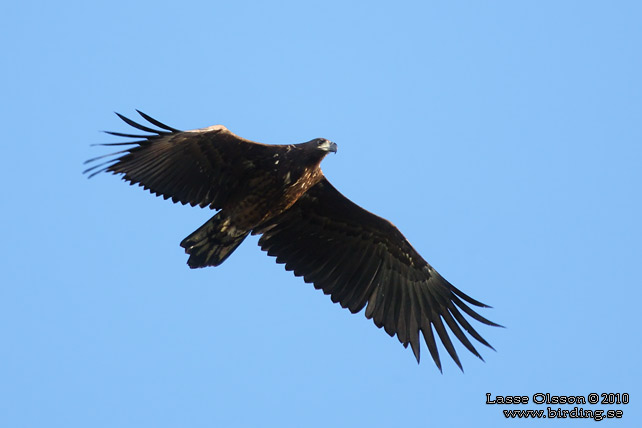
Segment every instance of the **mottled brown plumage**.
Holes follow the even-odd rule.
[[[396,335],[405,348],[410,344],[418,362],[420,358],[419,333],[423,336],[433,359],[441,371],[441,365],[434,332],[460,368],[461,364],[446,329],[450,330],[471,353],[482,358],[463,331],[481,343],[492,348],[473,328],[461,312],[484,324],[497,326],[474,311],[466,303],[480,307],[487,307],[463,293],[438,274],[417,252],[393,224],[357,206],[338,192],[321,173],[320,162],[330,152],[336,152],[336,144],[324,139],[315,139],[306,143],[291,145],[265,145],[240,138],[221,125],[189,131],[178,131],[140,112],[141,116],[159,129],[145,126],[119,115],[127,124],[152,135],[143,135],[109,132],[114,135],[140,139],[134,142],[110,144],[134,146],[122,151],[90,160],[89,162],[113,155],[110,159],[85,171],[94,175],[102,171],[118,174],[131,183],[137,183],[153,193],[176,202],[219,210],[211,219],[181,242],[189,256],[188,263],[191,268],[219,265],[236,249],[249,233],[262,235],[259,242],[261,248],[295,274],[331,296],[332,301],[355,313],[366,307],[365,315],[391,336]]]

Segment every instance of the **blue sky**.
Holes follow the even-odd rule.
[[[630,405],[583,407],[623,410],[623,419],[601,421],[605,426],[637,426],[642,415],[639,323],[642,241],[640,184],[642,180],[642,5],[633,1],[355,2],[41,2],[25,1],[2,5],[0,30],[3,151],[2,285],[0,289],[0,425],[8,427],[421,426],[511,426],[528,423],[504,418],[502,409],[546,409],[546,405],[506,406],[485,404],[486,395],[630,393]],[[497,352],[483,348],[484,364],[458,346],[465,373],[445,358],[443,375],[434,367],[424,346],[422,363],[363,316],[350,314],[274,262],[249,238],[222,267],[190,271],[179,242],[213,213],[172,204],[105,174],[87,181],[81,162],[105,152],[89,144],[115,141],[99,130],[127,130],[112,111],[133,115],[135,107],[177,128],[190,129],[221,123],[241,136],[267,143],[296,143],[323,136],[338,143],[339,153],[324,160],[323,169],[330,181],[350,199],[395,223],[417,249],[436,269],[464,292],[494,307],[481,313],[508,328],[478,327]],[[542,419],[529,424],[575,423]]]

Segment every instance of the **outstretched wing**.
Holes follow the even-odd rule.
[[[493,349],[475,330],[463,316],[462,312],[484,324],[498,326],[472,310],[466,303],[480,307],[488,307],[469,297],[449,283],[422,258],[393,224],[363,209],[343,196],[324,178],[299,199],[291,208],[254,230],[254,234],[263,233],[258,245],[270,255],[277,257],[277,263],[285,263],[285,268],[330,295],[333,302],[338,302],[353,313],[359,312],[367,304],[365,315],[391,336],[396,335],[404,347],[411,346],[418,362],[420,358],[419,332],[421,332],[434,361],[441,371],[441,364],[435,340],[435,332],[454,361],[461,368],[461,364],[446,329],[446,325],[468,350],[481,359],[480,355],[469,340],[464,331],[481,343]]]
[[[108,134],[137,139],[130,142],[103,144],[107,146],[133,146],[120,151],[92,159],[85,163],[90,163],[107,158],[107,160],[83,171],[91,176],[103,172],[122,174],[124,179],[132,184],[137,183],[153,193],[183,204],[221,209],[226,202],[253,174],[258,174],[257,163],[285,150],[285,146],[260,144],[239,137],[221,125],[189,131],[180,131],[164,124],[139,111],[141,116],[157,129],[137,123],[117,113],[120,118],[132,127],[149,134],[133,134],[107,131]]]

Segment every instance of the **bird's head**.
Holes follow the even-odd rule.
[[[333,142],[323,138],[317,138],[305,143],[308,147],[308,148],[323,152],[327,154],[327,153],[331,152],[336,153],[337,151],[337,144]]]
[[[297,149],[296,152],[299,157],[299,162],[306,164],[319,164],[327,154],[331,152],[336,153],[337,151],[337,145],[335,143],[323,138],[317,138],[307,142],[294,145],[290,147]]]

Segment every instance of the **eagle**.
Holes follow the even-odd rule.
[[[472,326],[463,314],[483,324],[499,327],[469,307],[490,307],[465,294],[442,277],[414,248],[392,223],[360,207],[338,192],[321,171],[320,164],[327,154],[337,152],[337,144],[320,137],[301,144],[271,145],[258,143],[239,137],[221,125],[186,131],[180,131],[136,110],[148,124],[142,124],[116,113],[124,122],[142,133],[105,132],[114,136],[125,137],[134,141],[100,144],[106,146],[125,146],[122,150],[85,161],[94,165],[83,171],[91,177],[102,172],[120,175],[125,180],[173,202],[217,210],[216,214],[180,243],[189,257],[187,262],[190,268],[217,266],[224,262],[249,234],[260,235],[259,246],[289,271],[311,284],[352,313],[358,313],[365,307],[365,316],[392,337],[396,335],[404,348],[410,345],[418,364],[420,360],[420,332],[438,369],[443,370],[436,342],[437,336],[450,356],[463,372],[462,365],[448,333],[447,328],[473,354],[484,361],[464,331],[481,344],[494,349]]]

